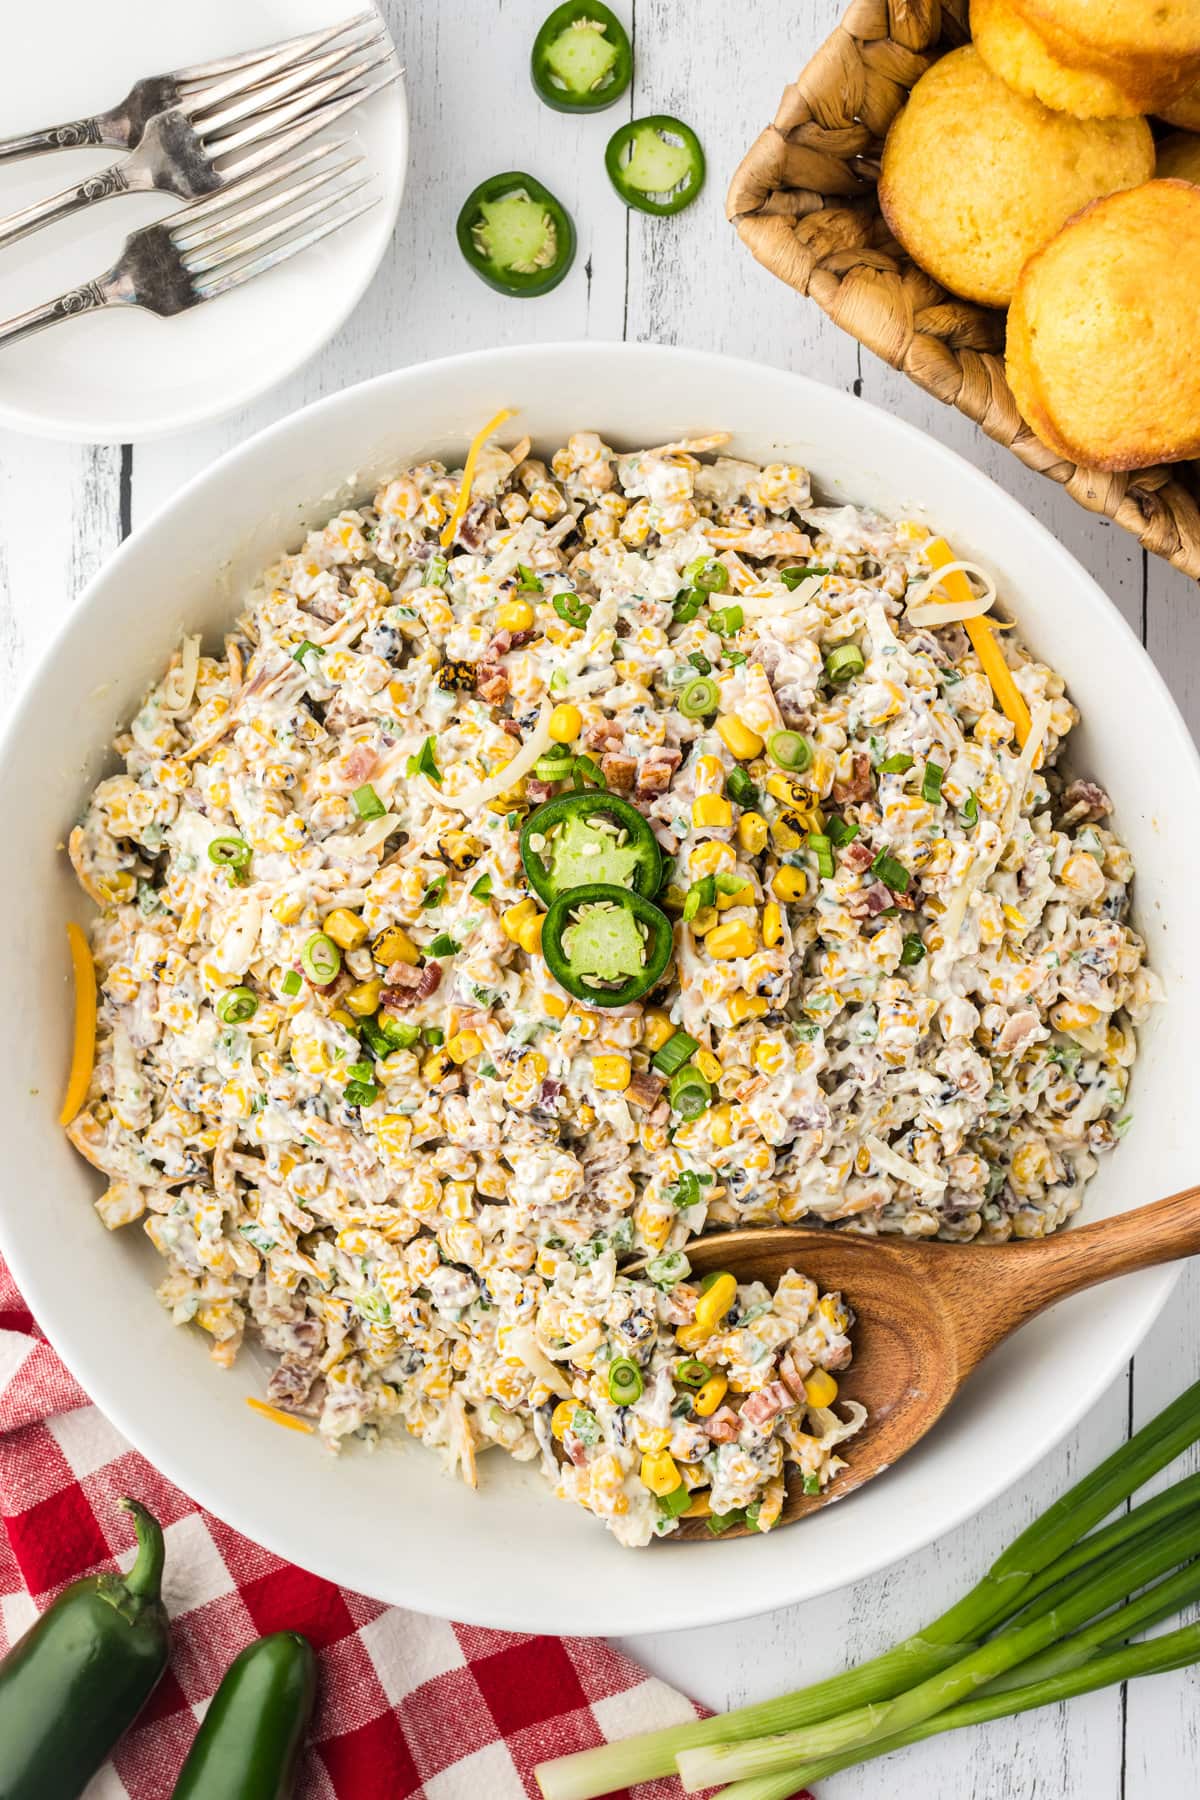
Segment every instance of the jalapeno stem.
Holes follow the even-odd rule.
[[[137,1556],[123,1583],[130,1594],[138,1598],[155,1599],[160,1594],[165,1558],[165,1548],[162,1530],[158,1522],[141,1503],[129,1497],[120,1500],[120,1506],[132,1516],[137,1542]]]

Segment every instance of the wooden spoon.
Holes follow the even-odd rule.
[[[868,1423],[843,1448],[848,1465],[819,1496],[806,1497],[792,1480],[779,1524],[791,1523],[852,1492],[895,1463],[932,1428],[976,1366],[1010,1334],[1055,1302],[1114,1277],[1200,1252],[1200,1188],[1191,1188],[1161,1201],[1042,1240],[993,1245],[954,1244],[857,1235],[828,1229],[763,1228],[714,1233],[687,1246],[687,1256],[698,1275],[727,1268],[741,1281],[760,1280],[773,1290],[788,1268],[810,1276],[823,1291],[839,1290],[857,1317],[851,1332],[855,1360],[839,1381],[840,1398],[859,1400],[868,1410]],[[688,1521],[669,1539],[710,1537],[702,1520]]]

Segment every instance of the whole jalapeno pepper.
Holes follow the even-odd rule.
[[[290,1800],[316,1698],[315,1657],[308,1640],[296,1632],[281,1632],[257,1640],[240,1653],[228,1669],[206,1713],[172,1794],[172,1800]]]

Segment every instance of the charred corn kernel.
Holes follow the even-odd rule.
[[[771,842],[778,853],[787,854],[799,850],[803,841],[803,836],[788,819],[778,818],[772,821],[770,828]]]
[[[368,937],[368,928],[362,918],[346,909],[338,908],[326,916],[323,922],[323,930],[341,949],[349,951],[358,948]]]
[[[540,952],[543,927],[545,915],[540,912],[536,912],[520,922],[515,939],[521,949],[532,955]]]
[[[738,1024],[750,1019],[764,1016],[768,1009],[767,999],[740,991],[732,995],[728,1002],[728,1010],[733,1023]]]
[[[733,1275],[727,1272],[721,1274],[700,1297],[696,1305],[695,1324],[709,1333],[713,1332],[729,1310],[736,1298],[737,1284]]]
[[[507,909],[502,915],[502,923],[504,931],[511,941],[520,944],[520,931],[537,913],[536,902],[529,896]]]
[[[722,1403],[728,1390],[728,1380],[726,1376],[718,1374],[711,1377],[693,1396],[693,1411],[701,1417],[711,1416]]]
[[[672,1432],[669,1428],[642,1426],[637,1430],[635,1440],[638,1449],[645,1453],[656,1453],[665,1450],[670,1442]]]
[[[348,1031],[355,1031],[357,1024],[356,1018],[349,1012],[340,1008],[335,1010],[329,1015],[332,1021],[338,1024]]]
[[[555,1407],[551,1420],[552,1432],[556,1440],[562,1440],[566,1432],[571,1426],[578,1404],[575,1400],[563,1400]]]
[[[734,907],[755,905],[755,894],[753,886],[747,881],[743,883],[742,887],[732,894],[725,894],[718,891],[716,899],[716,907],[719,912],[729,910]]]
[[[498,628],[512,632],[519,632],[527,630],[533,626],[535,617],[533,609],[527,600],[514,599],[503,602],[497,609],[495,617]]]
[[[768,948],[773,948],[783,942],[784,933],[780,906],[775,902],[768,902],[763,909],[762,931],[763,943]]]
[[[478,1032],[469,1029],[457,1033],[447,1041],[445,1048],[453,1062],[460,1065],[472,1058],[481,1054],[484,1048],[483,1041]]]
[[[761,754],[764,747],[763,739],[735,715],[720,715],[716,723],[716,730],[733,756],[739,760],[748,761]]]
[[[582,728],[582,715],[578,707],[564,703],[554,707],[548,723],[548,730],[551,740],[563,744],[569,744],[577,738]]]
[[[592,1076],[594,1085],[598,1088],[621,1092],[628,1088],[631,1077],[631,1068],[628,1058],[618,1055],[602,1055],[592,1058]]]
[[[547,1016],[560,1020],[565,1018],[570,1009],[569,1004],[558,995],[551,993],[546,993],[542,998],[542,1007]]]
[[[710,1083],[715,1083],[719,1080],[723,1072],[723,1066],[712,1052],[705,1049],[700,1049],[694,1054],[695,1065]]]
[[[680,1348],[690,1352],[698,1350],[702,1345],[706,1343],[711,1333],[707,1328],[695,1323],[681,1327],[676,1333],[676,1341]],[[675,1139],[678,1143],[679,1133]]]
[[[736,859],[732,846],[720,840],[711,840],[697,846],[690,854],[688,864],[691,874],[699,879],[732,865]]]
[[[680,1516],[684,1518],[709,1518],[712,1512],[710,1491],[705,1489],[698,1492],[685,1510]]]
[[[681,1479],[678,1467],[671,1455],[666,1450],[645,1455],[642,1460],[640,1473],[643,1484],[658,1496],[664,1496],[673,1492],[680,1486]]]
[[[352,1013],[361,1017],[372,1015],[378,1010],[379,1000],[382,984],[381,979],[375,978],[358,985],[349,990],[344,997],[346,1008]]]
[[[271,905],[271,914],[276,921],[285,925],[294,924],[302,912],[305,903],[302,894],[282,894]]]
[[[732,822],[732,810],[730,802],[723,795],[713,794],[702,794],[693,802],[692,813],[693,825],[698,828],[727,828]]]
[[[805,1395],[809,1405],[813,1407],[824,1408],[830,1406],[837,1397],[838,1385],[833,1376],[823,1369],[817,1368],[804,1380]]]
[[[376,937],[371,946],[373,958],[379,966],[386,967],[393,962],[398,961],[415,967],[420,960],[420,950],[405,931],[399,926],[389,926]]]
[[[720,960],[730,960],[751,956],[756,948],[755,932],[747,922],[740,920],[733,922],[727,922],[714,927],[705,937],[705,946],[709,955]]]
[[[446,1050],[439,1048],[430,1051],[424,1058],[421,1064],[422,1078],[431,1085],[441,1080],[451,1065],[451,1060]]]
[[[744,852],[751,855],[759,855],[766,847],[768,835],[767,824],[762,815],[754,811],[743,812],[738,822],[737,831],[739,845]]]
[[[667,1013],[662,1008],[650,1008],[644,1015],[642,1040],[644,1047],[652,1053],[661,1048],[674,1034],[675,1029]]]
[[[712,1141],[720,1147],[726,1147],[732,1142],[734,1134],[732,1107],[727,1104],[712,1109],[709,1116]]]
[[[484,852],[485,846],[479,839],[464,831],[451,829],[438,839],[438,849],[441,856],[460,872],[472,867]]]
[[[785,865],[778,870],[772,882],[772,890],[777,900],[785,904],[792,904],[803,898],[808,884],[804,870]]]

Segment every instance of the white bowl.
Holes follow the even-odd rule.
[[[313,1571],[389,1602],[499,1628],[611,1634],[710,1624],[811,1597],[874,1572],[950,1529],[999,1494],[1062,1438],[1117,1374],[1154,1322],[1174,1279],[1169,1272],[1144,1273],[1056,1307],[998,1353],[923,1447],[860,1494],[779,1535],[690,1549],[623,1550],[586,1514],[552,1499],[537,1476],[496,1452],[484,1458],[477,1495],[443,1477],[433,1454],[410,1444],[330,1459],[312,1439],[276,1429],[243,1404],[262,1387],[250,1353],[228,1374],[211,1364],[198,1334],[172,1328],[150,1292],[160,1262],[136,1229],[109,1238],[90,1209],[98,1182],[56,1129],[55,1114],[68,1054],[70,1004],[64,922],[85,912],[60,844],[107,759],[106,747],[187,626],[218,638],[248,577],[346,498],[369,493],[376,475],[429,452],[460,460],[471,433],[504,404],[522,409],[514,426],[548,449],[585,426],[626,447],[727,427],[739,454],[802,461],[828,496],[929,515],[958,548],[990,567],[1032,646],[1065,674],[1086,721],[1071,749],[1076,767],[1105,783],[1138,866],[1137,916],[1170,999],[1143,1037],[1129,1134],[1087,1192],[1087,1217],[1116,1212],[1184,1187],[1195,1176],[1192,1023],[1200,1013],[1200,966],[1191,946],[1200,872],[1200,766],[1164,683],[1114,608],[1057,542],[984,476],[921,433],[838,391],[752,364],[659,347],[582,343],[481,352],[393,373],[316,404],[229,453],[129,540],[91,585],[28,685],[0,749],[11,901],[0,965],[8,1022],[0,1055],[0,1140],[6,1148],[0,1243],[35,1314],[84,1387],[132,1442],[177,1484],[244,1534]]]

